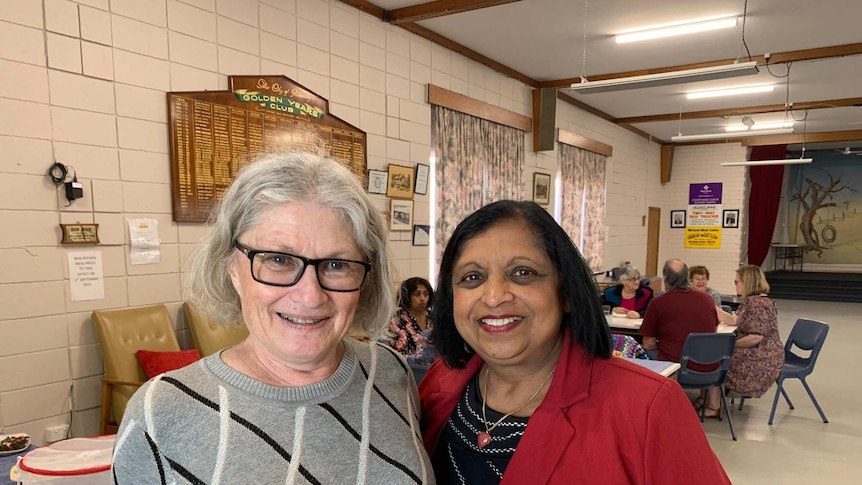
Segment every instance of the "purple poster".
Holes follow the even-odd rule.
[[[690,184],[689,205],[714,204],[722,204],[722,183],[700,183],[698,184]]]

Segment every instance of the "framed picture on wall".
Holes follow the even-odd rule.
[[[422,195],[426,195],[427,191],[429,174],[430,166],[422,164],[418,164],[416,168],[415,188],[414,191],[417,194]]]
[[[686,210],[671,210],[670,215],[670,228],[686,228]]]
[[[723,228],[739,228],[739,210],[723,210],[722,225]]]
[[[410,231],[413,227],[413,200],[400,200],[392,199],[390,202],[390,211],[389,215],[391,231]]]
[[[391,198],[412,199],[415,179],[415,168],[390,164],[388,167],[388,183],[386,195]]]
[[[541,205],[548,205],[550,201],[550,191],[551,175],[537,172],[533,176],[533,201]]]
[[[413,246],[428,246],[430,241],[430,225],[413,225]]]
[[[384,171],[372,170],[368,170],[368,184],[367,191],[371,194],[387,194],[387,189],[388,173]]]

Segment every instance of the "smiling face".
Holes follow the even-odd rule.
[[[536,239],[521,222],[507,221],[490,227],[486,232],[464,243],[460,256],[455,262],[453,269],[453,313],[456,328],[465,341],[488,363],[505,365],[532,364],[546,361],[561,339],[563,306],[560,294],[559,274],[544,249],[539,246]]]
[[[323,290],[319,285],[315,266],[307,266],[299,281],[291,287],[268,286],[252,279],[249,259],[237,250],[229,270],[232,282],[240,297],[243,317],[250,334],[247,343],[260,361],[304,371],[338,367],[341,341],[348,332],[358,304],[360,292],[335,292]],[[363,260],[348,226],[339,212],[313,203],[287,203],[267,210],[260,218],[261,222],[238,236],[238,242],[249,249],[283,252],[314,259],[327,258]]]
[[[708,286],[708,280],[706,276],[699,274],[695,274],[690,278],[692,289],[703,292],[705,292]]]

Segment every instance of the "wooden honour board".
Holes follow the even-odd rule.
[[[329,113],[327,100],[284,76],[229,76],[229,91],[167,92],[169,127],[173,220],[179,222],[206,222],[211,212],[240,169],[263,153],[292,148],[317,148],[322,140],[330,156],[347,166],[361,181],[365,181],[367,162],[367,140],[365,132]]]

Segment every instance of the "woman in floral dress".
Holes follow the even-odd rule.
[[[406,356],[430,361],[436,358],[436,351],[428,340],[432,326],[428,316],[433,300],[434,293],[431,284],[422,277],[413,277],[402,282],[398,295],[397,301],[398,309],[390,320],[389,329],[390,337],[383,341]]]
[[[776,380],[784,362],[784,346],[779,335],[777,313],[774,301],[766,296],[769,290],[769,286],[763,273],[758,266],[747,265],[737,269],[735,281],[737,293],[746,298],[737,310],[736,348],[732,357],[726,383],[726,388],[742,395],[753,397],[761,397],[772,385]]]

